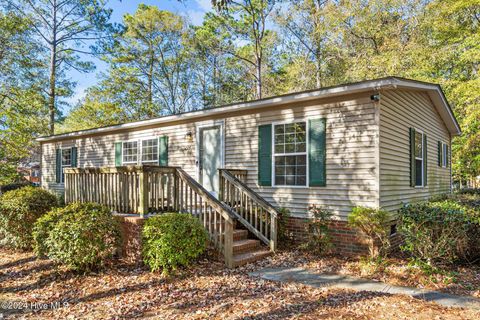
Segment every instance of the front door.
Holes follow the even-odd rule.
[[[218,194],[219,183],[218,170],[221,166],[222,155],[221,144],[221,126],[214,126],[212,127],[202,128],[200,129],[199,170],[200,182],[206,190],[217,196]]]

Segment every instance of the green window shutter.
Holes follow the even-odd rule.
[[[309,127],[308,131],[309,139],[308,153],[309,161],[309,186],[326,186],[326,121],[325,117],[320,119],[315,119],[309,120]]]
[[[60,183],[61,181],[62,170],[61,163],[62,165],[61,158],[62,158],[61,153],[61,149],[56,149],[56,183]]]
[[[77,147],[72,147],[71,150],[71,167],[77,168],[76,167],[78,166]]]
[[[262,125],[258,127],[258,182],[260,186],[272,186],[272,124]]]
[[[415,162],[415,130],[414,128],[410,128],[410,185],[411,187],[415,187],[415,182],[416,172],[415,167],[416,169]]]
[[[428,168],[428,157],[427,140],[427,136],[425,133],[423,136],[423,170],[424,186],[427,186]]]
[[[116,142],[115,145],[115,166],[122,166],[122,142]]]
[[[450,156],[449,148],[450,148],[448,144],[446,146],[446,151],[444,157],[445,155],[446,161],[446,166],[449,167],[450,165],[450,160],[449,156]]]
[[[158,162],[159,166],[168,166],[168,136],[161,136],[163,137],[159,137],[158,146]]]
[[[442,148],[442,144],[439,140],[438,143],[438,166],[441,167],[442,165],[442,154],[443,150]]]

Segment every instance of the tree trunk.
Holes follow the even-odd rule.
[[[262,97],[262,77],[261,62],[261,58],[257,58],[256,69],[256,75],[257,79],[256,90],[257,99],[261,99]]]
[[[55,102],[56,90],[55,85],[56,83],[55,78],[56,70],[56,50],[55,46],[51,46],[51,59],[50,64],[49,87],[49,101],[48,101],[50,120],[50,134],[52,135],[54,134],[55,124],[55,115],[56,111]]]
[[[320,88],[322,86],[321,83],[321,62],[319,57],[317,57],[316,66],[316,88]]]
[[[55,120],[56,108],[55,104],[56,96],[56,74],[57,52],[57,33],[57,5],[56,0],[54,0],[52,8],[53,21],[52,40],[50,47],[51,52],[50,63],[49,86],[49,99],[48,103],[50,118],[50,134],[53,135],[55,127]]]
[[[148,114],[151,119],[155,116],[153,110],[153,79],[154,59],[154,55],[152,51],[150,54],[149,68],[148,79],[148,93],[147,91],[148,109],[149,107]]]

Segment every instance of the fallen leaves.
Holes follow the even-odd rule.
[[[139,268],[132,267],[118,262],[102,272],[83,275],[75,274],[56,266],[45,260],[34,260],[30,253],[7,252],[0,249],[0,300],[46,303],[63,302],[67,307],[44,310],[13,310],[3,311],[6,318],[59,319],[128,319],[132,318],[193,319],[320,319],[390,319],[394,318],[415,319],[435,319],[438,315],[443,319],[466,319],[479,318],[480,314],[470,310],[450,309],[404,296],[395,296],[377,293],[315,288],[293,283],[278,283],[248,276],[248,272],[269,266],[313,266],[325,270],[337,271],[342,268],[350,269],[344,265],[349,261],[314,259],[301,253],[290,251],[278,254],[268,259],[233,270],[226,270],[222,263],[211,258],[202,260],[196,265],[168,277]]]

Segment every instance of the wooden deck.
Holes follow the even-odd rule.
[[[243,182],[247,174],[246,170],[220,169],[220,188],[219,199],[214,197],[182,169],[178,167],[140,166],[125,166],[119,167],[85,168],[65,168],[65,202],[95,202],[107,206],[116,213],[138,214],[142,216],[167,212],[181,212],[188,213],[198,218],[208,232],[211,242],[223,255],[227,266],[232,267],[263,257],[276,249],[277,237],[277,211]],[[248,235],[233,239],[237,230],[248,230],[246,234],[256,238],[249,242]],[[267,251],[260,246],[260,241],[268,246]]]

